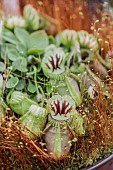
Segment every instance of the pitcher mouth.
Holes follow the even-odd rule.
[[[49,63],[46,63],[46,66],[49,68],[47,69],[52,69],[53,73],[54,71],[55,70],[60,69],[60,65],[62,61],[62,57],[58,56],[58,54],[56,54],[54,59],[53,55],[52,57],[51,55],[50,58],[48,60]]]
[[[93,35],[94,34],[88,34],[86,31],[82,30],[78,32],[78,40],[80,44],[80,47],[83,48],[91,49],[96,50],[98,49],[98,43],[96,39]]]
[[[64,52],[61,48],[56,48],[52,51],[48,51],[46,52],[44,57],[42,61],[42,67],[44,72],[48,77],[52,77],[53,78],[62,74],[65,70],[65,65],[64,67],[65,63],[65,58],[66,56]]]
[[[73,99],[69,96],[68,95],[64,96],[63,97],[59,95],[57,95],[53,96],[50,100],[50,106],[51,112],[50,110],[52,118],[56,119],[57,120],[68,120],[71,116],[74,111],[75,107],[75,105]]]

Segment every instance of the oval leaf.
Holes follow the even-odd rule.
[[[17,77],[12,77],[7,81],[6,86],[8,88],[13,88],[18,84],[19,80]]]
[[[16,90],[23,90],[24,88],[25,82],[26,81],[22,79],[20,80],[19,81],[16,87]]]
[[[40,62],[37,66],[36,71],[38,74],[41,70],[41,66]]]
[[[0,62],[0,72],[3,72],[5,67],[3,62]]]
[[[44,49],[48,46],[49,42],[48,36],[47,35],[45,31],[41,30],[42,31],[37,31],[31,34],[29,38],[29,39],[28,43],[29,41],[28,47],[29,45],[29,49],[36,48],[40,48]]]
[[[3,83],[3,77],[0,73],[0,89],[2,89]]]
[[[21,43],[17,43],[19,44],[16,44],[16,48],[18,51],[22,56],[26,56],[27,54],[27,50],[25,46]]]
[[[36,55],[40,54],[44,52],[44,49],[40,48],[32,48],[28,50],[28,55]]]
[[[10,31],[6,29],[4,29],[2,35],[2,39],[6,41],[7,42],[14,44],[18,43],[18,40],[14,34]]]
[[[15,48],[13,49],[8,50],[8,57],[11,61],[15,61],[18,57],[19,59],[19,54],[17,50]]]
[[[55,43],[55,39],[51,34],[49,37],[49,43],[51,44],[55,44],[56,42]]]
[[[53,87],[51,82],[48,82],[46,85],[46,92],[50,95],[53,91]]]
[[[14,29],[14,32],[19,41],[26,47],[29,45],[26,45],[30,42],[28,40],[29,38],[29,34],[25,29],[17,27],[17,28]]]
[[[28,87],[28,91],[32,93],[35,93],[36,92],[36,88],[34,84],[30,81],[29,82]]]
[[[1,47],[1,57],[3,60],[6,56],[7,59],[8,55],[8,51],[11,50],[15,49],[15,45],[7,43],[3,43]]]
[[[21,57],[20,57],[12,63],[13,69],[13,70],[17,70],[23,72],[27,72],[27,62],[25,58]]]

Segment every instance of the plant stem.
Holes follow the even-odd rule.
[[[38,95],[40,93],[38,89],[37,83],[37,79],[36,74],[37,73],[36,70],[36,66],[33,66],[34,72],[34,79],[35,85],[37,92]]]
[[[112,68],[111,67],[111,64],[106,62],[106,61],[102,59],[102,57],[98,54],[97,53],[97,58],[102,65],[108,69]]]
[[[4,109],[8,108],[8,107],[5,103],[1,97],[0,102]]]

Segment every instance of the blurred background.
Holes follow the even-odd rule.
[[[113,0],[9,0],[0,0],[0,7],[3,11],[3,15],[9,15],[13,14],[22,15],[22,10],[25,5],[29,3],[33,5],[38,11],[41,16],[45,17],[48,22],[48,26],[51,34],[55,34],[60,31],[66,29],[84,30],[85,30],[92,33],[96,36],[100,38],[102,38],[102,47],[104,47],[103,53],[107,50],[111,50],[111,49],[113,45],[113,7],[112,9],[113,4]]]

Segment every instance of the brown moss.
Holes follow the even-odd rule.
[[[83,103],[78,110],[80,114],[85,115],[84,125],[86,132],[85,136],[79,137],[77,143],[73,144],[71,151],[71,156],[63,157],[59,160],[55,160],[46,153],[43,149],[40,144],[40,139],[34,140],[36,141],[31,140],[24,135],[20,130],[21,125],[16,118],[10,119],[7,116],[0,129],[0,150],[2,153],[2,157],[0,157],[0,162],[3,168],[6,169],[15,167],[17,169],[48,169],[68,168],[77,167],[82,167],[87,166],[95,162],[100,157],[102,157],[107,154],[111,153],[113,146],[113,119],[110,107],[108,103],[108,99],[103,95],[102,88],[97,84],[97,91],[95,92],[95,96],[94,101],[90,99],[86,93],[84,93],[84,98]],[[14,166],[11,165],[14,163]]]
[[[17,170],[19,166],[20,167],[22,167],[19,169],[30,169],[47,168],[52,160],[53,159],[49,158],[48,154],[44,152],[41,148],[41,146],[39,147],[38,139],[35,141],[33,141],[28,138],[19,130],[21,125],[18,121],[19,120],[10,120],[6,119],[4,123],[0,128],[0,150],[2,154],[1,159],[0,159],[2,167],[3,167],[6,169],[11,168],[11,166],[13,170],[14,166]]]

